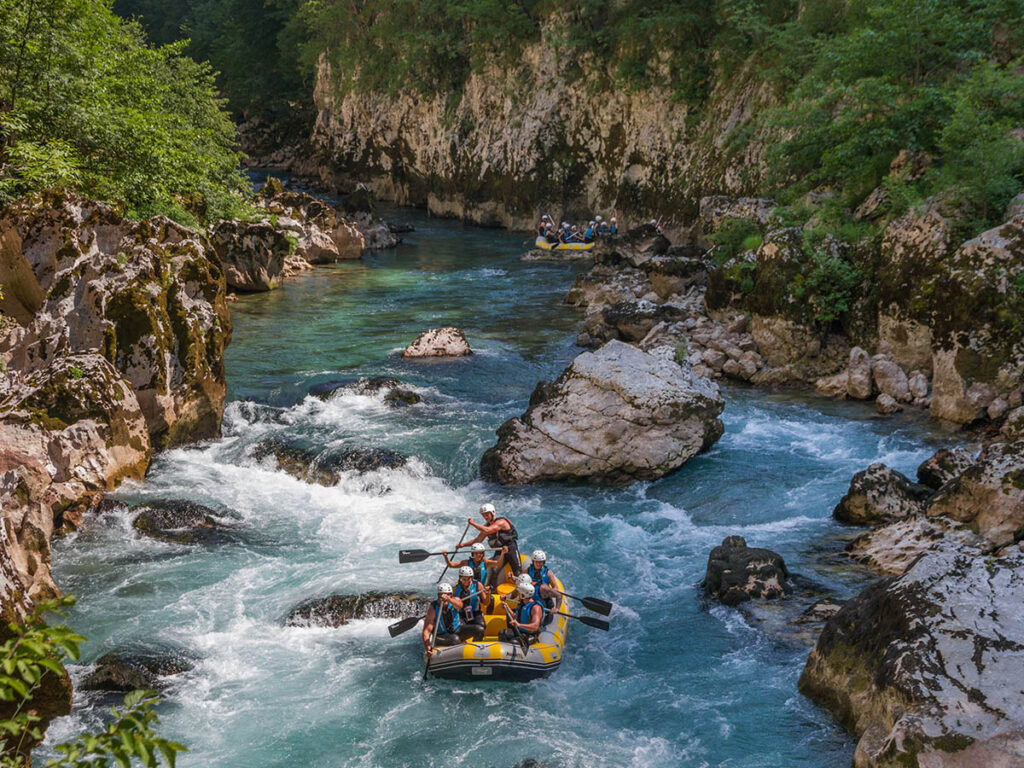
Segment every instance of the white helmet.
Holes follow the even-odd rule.
[[[603,220],[601,215],[596,215],[595,218],[596,221],[599,222]]]
[[[483,543],[478,542],[471,545],[470,549],[471,553],[485,553],[486,548]]]
[[[546,561],[546,554],[543,550],[537,549],[531,554],[531,559],[535,561],[544,562]]]
[[[591,221],[589,222],[589,226],[593,227],[594,225],[595,227],[596,221]]]
[[[474,572],[472,568],[468,566],[462,566],[459,570],[459,578],[468,577],[472,578],[474,576]]]
[[[451,595],[453,592],[453,588],[451,584],[446,582],[442,582],[437,584],[437,592],[438,596],[446,594]]]
[[[523,573],[516,577],[515,583],[518,587],[519,584],[526,584],[532,587],[533,585],[532,579],[528,573]]]
[[[614,216],[612,216],[610,220],[613,222],[617,221],[616,220],[616,217]]]
[[[496,509],[493,504],[489,503],[484,503],[479,509],[480,515],[492,514],[496,514]]]
[[[532,583],[522,582],[517,582],[516,589],[519,594],[523,597],[531,597],[534,593],[534,587]]]

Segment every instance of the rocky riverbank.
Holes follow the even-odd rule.
[[[947,221],[934,211],[910,214],[892,222],[879,242],[844,243],[828,238],[822,246],[808,246],[808,231],[780,225],[770,200],[705,198],[689,234],[674,245],[652,227],[640,228],[596,248],[593,268],[575,282],[565,301],[587,311],[578,343],[588,347],[614,337],[647,349],[669,345],[700,374],[763,385],[803,385],[831,396],[874,401],[879,412],[886,415],[906,407],[928,408],[934,419],[963,426],[986,422],[1001,423],[1022,401],[1024,348],[1011,315],[1021,298],[1013,286],[1014,275],[1024,274],[1024,219],[1019,214],[1002,225],[956,247]],[[847,258],[856,251],[859,280],[876,280],[878,289],[840,313],[820,304],[822,289],[810,287],[819,278],[820,247]],[[716,244],[731,227],[748,232],[742,243]]]

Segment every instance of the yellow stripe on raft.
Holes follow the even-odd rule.
[[[596,244],[596,242],[584,243],[567,243],[551,244],[545,238],[538,236],[535,242],[536,247],[543,250],[575,250],[584,251],[592,249]]]

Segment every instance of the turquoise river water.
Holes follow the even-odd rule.
[[[190,746],[178,765],[226,768],[461,766],[508,768],[529,757],[551,766],[743,766],[820,768],[850,765],[853,741],[829,716],[795,691],[810,641],[780,629],[786,621],[760,620],[730,608],[701,606],[698,588],[710,549],[731,533],[781,553],[790,567],[841,599],[860,589],[867,575],[836,561],[846,532],[829,515],[853,473],[878,460],[909,473],[944,440],[921,419],[878,420],[867,406],[736,388],[726,388],[725,435],[713,449],[664,480],[614,489],[588,486],[500,488],[477,479],[477,462],[503,421],[522,412],[537,380],[556,376],[575,354],[576,312],[560,303],[575,273],[570,265],[523,263],[524,235],[437,222],[413,211],[395,212],[418,227],[401,247],[304,274],[274,293],[242,297],[232,308],[235,335],[227,354],[229,397],[222,439],[158,455],[145,482],[118,492],[125,502],[185,497],[238,513],[242,534],[219,547],[169,545],[135,536],[127,509],[108,513],[55,544],[55,573],[61,588],[80,597],[68,621],[89,639],[74,678],[110,649],[176,647],[194,666],[172,680],[160,709],[163,733]],[[283,616],[308,596],[376,590],[431,590],[440,570],[437,561],[399,566],[397,549],[450,547],[483,501],[492,501],[516,522],[527,550],[542,545],[553,569],[576,594],[602,596],[616,603],[609,634],[575,624],[561,668],[551,678],[528,684],[423,682],[418,630],[390,640],[386,620],[357,621],[338,629],[284,627]],[[335,488],[306,484],[248,458],[252,445],[272,435],[319,447],[382,446],[416,457],[405,469],[344,477]],[[395,376],[414,385],[425,401],[397,410],[370,396],[337,396],[325,402],[306,396],[311,385],[332,379],[372,375]],[[422,330],[444,324],[464,327],[477,354],[454,362],[406,362],[395,355]],[[48,744],[97,724],[112,698],[80,692],[72,715],[51,726]]]

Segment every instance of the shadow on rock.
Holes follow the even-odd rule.
[[[201,504],[185,500],[168,499],[146,502],[133,509],[137,512],[132,522],[133,528],[143,536],[165,542],[181,544],[219,544],[237,538],[233,529],[238,517],[235,513],[214,510]]]
[[[280,439],[270,438],[262,441],[253,448],[250,455],[259,462],[269,457],[275,458],[279,469],[305,482],[327,486],[335,486],[339,481],[343,472],[367,473],[384,469],[396,469],[405,465],[409,458],[399,452],[380,448],[356,448],[339,451],[328,451],[322,452],[290,444]]]
[[[429,605],[429,597],[416,593],[392,593],[370,592],[360,595],[333,595],[305,600],[294,607],[288,614],[284,622],[286,626],[316,626],[336,628],[345,625],[351,620],[375,618],[400,619],[424,615]]]
[[[134,648],[107,653],[95,661],[95,668],[84,677],[78,686],[81,690],[115,692],[126,692],[139,689],[146,690],[158,690],[166,686],[166,678],[186,672],[194,666],[194,661],[178,649],[142,649]]]

